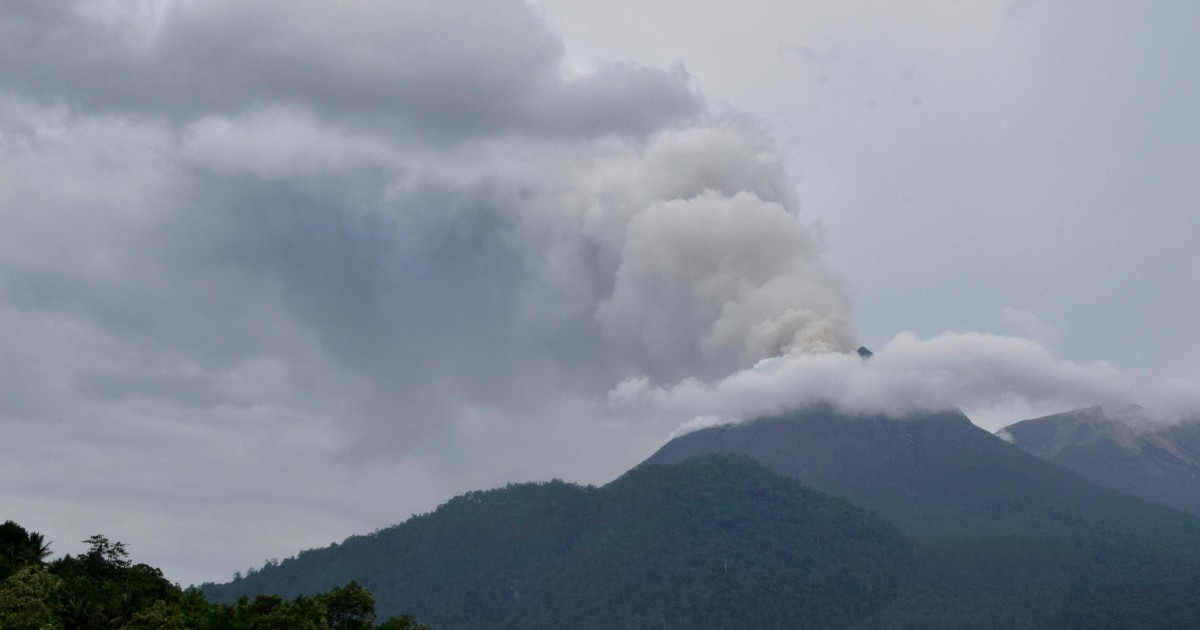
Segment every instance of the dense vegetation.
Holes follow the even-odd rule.
[[[836,628],[866,617],[895,599],[910,568],[911,549],[893,527],[840,500],[817,493],[744,457],[716,457],[692,460],[680,466],[643,466],[600,489],[557,482],[515,485],[495,491],[469,493],[407,523],[325,549],[309,551],[227,584],[202,586],[212,598],[228,601],[241,594],[273,591],[289,595],[318,592],[351,576],[379,595],[381,613],[403,607],[440,630],[494,628]]]
[[[394,617],[376,626],[375,603],[371,593],[353,581],[321,593],[287,600],[275,595],[259,595],[252,600],[243,597],[226,604],[212,604],[197,590],[184,591],[166,579],[159,570],[144,564],[132,564],[123,544],[98,535],[89,539],[90,550],[78,556],[68,555],[47,564],[50,550],[41,533],[30,532],[11,520],[0,526],[0,628],[7,630],[91,630],[95,629],[168,630],[429,630],[408,616]]]
[[[901,422],[879,416],[846,417],[819,406],[787,416],[695,432],[671,442],[649,461],[669,463],[708,453],[740,453],[752,456],[779,472],[870,510],[897,526],[914,542],[914,570],[899,598],[860,624],[864,628],[1200,628],[1200,519],[1097,486],[1078,475],[1038,459],[972,425],[966,417],[956,413],[919,416]]]
[[[684,436],[650,460],[674,465],[642,465],[602,489],[557,483],[515,485],[498,491],[469,493],[405,524],[269,566],[227,585],[204,585],[213,598],[229,601],[241,594],[276,591],[291,595],[317,592],[356,578],[379,594],[381,611],[400,606],[441,628],[759,627],[764,628],[1200,628],[1200,521],[1187,515],[1098,487],[1072,473],[1042,462],[974,427],[961,414],[943,414],[901,423],[881,417],[844,418],[825,410]],[[745,453],[827,493],[818,492],[729,452]],[[831,494],[874,511],[867,514]]]

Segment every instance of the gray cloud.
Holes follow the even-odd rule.
[[[303,105],[324,117],[348,123],[393,126],[428,139],[444,140],[503,132],[576,135],[643,134],[699,113],[700,101],[682,68],[666,72],[626,63],[603,65],[593,73],[568,80],[560,76],[561,44],[536,14],[518,0],[492,0],[484,5],[460,1],[429,3],[371,1],[342,6],[316,0],[251,2],[223,1],[198,3],[169,1],[123,4],[14,2],[0,10],[0,55],[9,85],[41,100],[70,102],[86,110],[144,113],[179,121],[211,112],[234,113],[264,102]]]
[[[128,542],[181,579],[217,579],[249,564],[400,520],[457,492],[518,479],[572,474],[599,481],[639,458],[665,427],[612,413],[601,404],[607,390],[634,373],[665,379],[702,372],[717,377],[761,356],[812,343],[820,333],[848,344],[848,298],[796,211],[793,187],[769,136],[741,120],[709,112],[681,64],[665,70],[624,62],[567,72],[562,47],[537,14],[520,2],[496,1],[487,12],[467,3],[179,2],[10,3],[0,10],[0,64],[7,77],[0,98],[0,346],[9,361],[0,373],[0,424],[39,448],[3,451],[0,479],[14,518],[69,542],[99,531]],[[202,533],[236,528],[238,536]],[[600,448],[594,463],[579,455]]]

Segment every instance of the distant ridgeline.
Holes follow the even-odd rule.
[[[1200,519],[1100,487],[980,430],[959,413],[925,414],[897,420],[879,416],[846,416],[819,405],[790,415],[698,431],[675,438],[645,463],[604,487],[581,487],[556,481],[469,493],[402,524],[271,565],[230,583],[202,585],[203,592],[218,602],[269,591],[292,597],[356,580],[375,593],[381,615],[407,611],[438,630],[504,628],[1200,628]]]
[[[1135,406],[1114,409],[1094,407],[1018,422],[997,432],[998,436],[1037,456],[1078,472],[1094,482],[1114,489],[1200,515],[1200,421],[1166,424],[1147,418],[1143,409]]]

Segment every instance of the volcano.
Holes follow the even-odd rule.
[[[1179,620],[1200,614],[1200,596],[1186,595],[1190,587],[1162,571],[1196,574],[1200,555],[1188,540],[1200,542],[1200,522],[1192,516],[1106,488],[1056,464],[1030,454],[976,426],[961,412],[916,413],[900,418],[868,414],[849,414],[820,404],[787,414],[703,429],[676,437],[650,457],[648,463],[671,464],[714,453],[742,454],[757,460],[779,473],[871,511],[897,526],[914,541],[917,559],[910,590],[874,619],[881,624],[918,618],[933,605],[944,610],[936,624],[963,627],[1027,627],[1034,619],[1051,627],[1133,627],[1145,623],[1161,628],[1157,614],[1142,610],[1137,598],[1166,596],[1180,605]]]
[[[1068,509],[1119,522],[1130,499],[1086,481],[1059,466],[1032,455],[978,427],[960,412],[916,413],[898,419],[884,415],[842,413],[828,406],[816,405],[789,414],[703,429],[676,437],[649,458],[647,463],[674,464],[695,456],[721,453],[747,455],[788,477],[880,513],[912,535],[941,537],[947,528],[1020,532],[1028,528],[1027,518],[1041,519]]]
[[[1100,486],[972,425],[960,412],[918,413],[901,418],[844,412],[820,404],[783,415],[700,430],[674,438],[643,463],[599,489],[555,481],[466,494],[407,522],[275,563],[226,584],[202,584],[202,591],[219,602],[261,593],[312,594],[355,579],[375,594],[381,615],[405,610],[438,628],[922,628],[1200,628],[1200,518]]]

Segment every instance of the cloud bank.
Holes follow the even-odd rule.
[[[1175,422],[1197,417],[1200,411],[1195,385],[1179,378],[1151,388],[1135,386],[1105,361],[1082,365],[1057,359],[1044,347],[1031,339],[978,333],[947,332],[927,340],[910,333],[902,333],[865,360],[854,354],[792,352],[768,359],[716,381],[689,379],[664,387],[643,378],[627,379],[609,393],[609,405],[684,419],[671,436],[714,425],[776,415],[813,404],[828,404],[848,414],[879,413],[902,419],[913,414],[960,409],[977,421],[996,417],[1007,421],[1094,405],[1123,407],[1138,401],[1148,405],[1147,416],[1159,422]]]
[[[626,63],[604,64],[587,75],[565,80],[560,71],[563,51],[560,41],[525,3],[513,0],[490,0],[485,11],[478,4],[459,0],[435,3],[372,0],[334,7],[318,0],[256,2],[165,0],[142,2],[21,2],[8,3],[0,15],[0,57],[4,58],[10,90],[44,101],[62,99],[89,111],[154,115],[181,122],[212,113],[233,114],[257,103],[283,103],[307,106],[332,119],[353,119],[355,124],[393,126],[439,141],[507,132],[575,136],[608,133],[651,133],[668,121],[697,112],[701,104],[681,67],[665,72]]]

